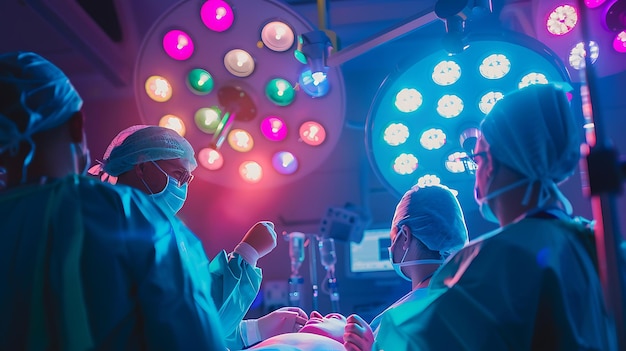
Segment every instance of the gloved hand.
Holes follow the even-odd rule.
[[[268,338],[281,334],[295,332],[299,331],[308,320],[308,315],[301,308],[295,307],[282,307],[258,319],[258,325],[259,333],[262,339],[260,340],[265,340]]]
[[[347,319],[347,322],[344,331],[344,348],[348,351],[371,351],[374,341],[374,336],[371,328],[368,323],[364,321],[361,317],[355,314],[351,314]]]
[[[252,247],[258,252],[259,258],[264,256],[275,248],[277,244],[277,235],[274,229],[274,224],[269,221],[259,221],[248,230],[241,241],[242,242],[246,243]]]

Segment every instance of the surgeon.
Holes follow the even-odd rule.
[[[389,257],[394,268],[399,277],[411,282],[412,290],[377,316],[368,324],[359,316],[355,314],[348,317],[348,326],[346,330],[346,342],[347,348],[360,349],[357,345],[361,343],[361,338],[368,338],[370,345],[376,336],[381,319],[386,312],[396,308],[410,301],[420,300],[426,296],[429,282],[434,273],[451,253],[455,252],[468,243],[468,233],[461,207],[456,197],[449,188],[441,185],[423,187],[414,186],[405,193],[397,204],[392,221],[390,233],[392,244],[389,249]],[[353,341],[356,345],[351,345]]]
[[[136,188],[145,193],[166,212],[173,216],[181,209],[185,202],[189,184],[193,178],[192,172],[197,166],[193,148],[186,139],[171,129],[158,126],[136,125],[124,129],[112,140],[100,162],[89,170],[89,173],[113,184],[122,184]],[[211,294],[216,305],[229,348],[237,348],[249,345],[274,335],[295,330],[297,324],[302,325],[308,318],[305,312],[299,308],[293,307],[279,309],[262,318],[242,321],[259,291],[262,275],[261,269],[256,266],[257,261],[276,247],[276,235],[272,222],[262,221],[252,226],[232,252],[228,254],[223,250],[210,262],[209,269],[212,277]],[[200,241],[195,239],[200,246]]]
[[[82,100],[64,73],[46,59],[32,52],[0,53],[0,180],[0,231],[2,238],[0,251],[0,350],[143,350],[223,350],[225,346],[217,313],[210,294],[211,276],[202,268],[209,264],[202,247],[180,221],[166,213],[144,194],[129,187],[115,187],[82,175],[89,165],[89,156],[83,125]]]
[[[565,92],[554,84],[530,86],[508,94],[498,101],[481,124],[481,134],[472,157],[476,163],[475,197],[484,218],[498,223],[500,228],[473,241],[448,260],[432,278],[427,299],[409,303],[384,315],[373,350],[614,350],[616,344],[607,318],[592,245],[585,244],[590,238],[590,231],[570,218],[572,207],[557,185],[573,174],[579,160],[580,126],[575,122]]]

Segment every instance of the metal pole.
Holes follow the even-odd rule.
[[[616,205],[615,198],[621,188],[621,173],[617,153],[611,146],[606,137],[603,121],[594,100],[597,95],[594,69],[589,54],[585,54],[585,62],[584,77],[581,89],[581,96],[583,100],[583,113],[585,120],[587,148],[586,161],[586,166],[588,174],[589,189],[583,189],[591,198],[592,211],[595,222],[595,230],[596,246],[600,279],[604,293],[605,305],[615,328],[618,350],[626,350],[626,326],[624,322],[625,276],[621,246],[623,239],[620,232],[618,219],[615,209]],[[579,20],[582,26],[583,40],[586,53],[590,53],[587,14],[587,8],[583,0],[578,0]]]

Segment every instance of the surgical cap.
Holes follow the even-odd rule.
[[[14,155],[19,146],[20,142],[25,141],[31,144],[31,149],[24,162],[24,169],[28,166],[34,154],[35,146],[32,140],[32,135],[61,125],[82,108],[82,100],[66,75],[56,66],[42,57],[32,52],[13,52],[0,55],[0,84],[13,86],[19,96],[13,105],[5,106],[0,112],[0,155],[8,150]],[[22,172],[25,179],[26,172]]]
[[[93,167],[88,172],[93,175],[100,175],[102,180],[107,180],[110,176],[117,177],[121,174],[130,170],[137,164],[152,161],[175,159],[185,159],[190,163],[192,170],[197,167],[197,163],[194,157],[194,150],[188,141],[173,130],[164,127],[143,125],[136,125],[128,128],[119,133],[111,142],[106,151],[100,164]],[[110,181],[115,182],[113,177]]]
[[[392,222],[392,226],[405,225],[410,227],[413,235],[423,243],[431,250],[437,251],[444,257],[464,246],[468,241],[468,233],[461,207],[455,195],[447,187],[440,185],[431,185],[423,188],[415,186],[406,192],[397,205]]]
[[[481,125],[481,132],[490,147],[490,152],[495,159],[526,177],[529,182],[525,202],[527,202],[533,183],[540,183],[539,207],[548,200],[550,193],[557,196],[571,213],[571,206],[556,186],[573,174],[580,158],[580,150],[581,136],[565,93],[562,89],[552,84],[532,85],[506,95],[496,103]]]

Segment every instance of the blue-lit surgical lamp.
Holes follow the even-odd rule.
[[[326,76],[329,68],[327,64],[327,60],[332,50],[332,45],[331,41],[325,32],[320,30],[316,30],[301,34],[298,43],[298,50],[303,54],[310,69],[310,74],[313,80],[312,84],[318,86],[326,81]]]

